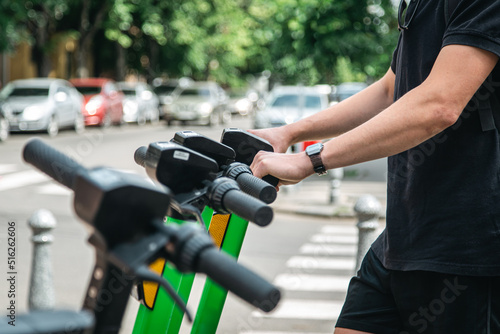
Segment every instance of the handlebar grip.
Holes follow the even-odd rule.
[[[257,274],[236,262],[233,258],[213,247],[209,247],[204,249],[199,256],[196,266],[196,272],[204,273],[221,286],[241,298],[262,310],[268,312],[274,309],[277,305],[281,296],[280,290]]]
[[[25,146],[23,150],[23,156],[24,160],[66,187],[73,189],[73,183],[78,173],[87,169],[68,156],[45,143],[39,139],[36,138],[29,141]]]
[[[134,153],[134,159],[136,163],[140,166],[145,167],[145,163],[147,151],[149,149],[145,146],[140,146]]]
[[[274,176],[270,175],[267,175],[262,178],[262,180],[263,180],[275,187],[278,185],[279,181],[279,179]]]
[[[253,197],[238,190],[229,190],[224,196],[221,203],[224,209],[237,215],[242,218],[255,223],[260,226],[266,226],[273,220],[273,211],[271,207]]]
[[[273,217],[273,209],[261,201],[241,191],[236,181],[226,177],[220,177],[211,182],[211,183],[207,190],[207,194],[209,201],[211,207],[218,211],[235,214],[246,220],[253,222],[260,226],[265,226],[269,224]]]
[[[242,173],[235,178],[242,191],[254,197],[259,199],[263,202],[267,204],[273,203],[277,196],[276,188],[267,182],[254,176],[254,175],[247,173]]]

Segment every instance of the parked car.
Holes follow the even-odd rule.
[[[48,78],[36,78],[32,79],[25,79],[13,81],[7,84],[0,92],[0,108],[2,114],[8,122],[9,132],[36,131],[45,131],[51,136],[56,136],[61,128],[72,128],[78,132],[82,132],[85,126],[83,116],[81,112],[83,103],[83,97],[67,80]],[[5,137],[5,129],[3,129],[4,135]]]
[[[8,120],[1,109],[0,110],[0,142],[2,142],[6,141],[10,133],[10,125]]]
[[[208,126],[220,123],[226,123],[230,121],[231,117],[231,113],[227,108],[227,96],[222,88],[216,82],[190,82],[187,86],[183,87],[182,91],[174,97],[170,114],[166,115],[169,125],[173,120],[184,122],[197,122]]]
[[[323,87],[311,86],[313,87],[299,86],[279,86],[272,89],[266,100],[264,108],[256,111],[253,125],[255,129],[263,128],[276,127],[292,123],[327,108],[329,104],[328,93]]]
[[[233,115],[239,115],[244,116],[248,115],[252,113],[254,109],[254,101],[252,101],[252,94],[244,91],[232,91],[229,93],[228,108]]]
[[[153,90],[152,87],[145,83],[141,82],[119,82],[118,87],[123,93],[125,97],[123,104],[123,111],[124,113],[123,118],[126,123],[135,123],[142,125],[149,121],[152,123],[158,123],[160,118],[159,113],[159,98]]]
[[[171,114],[170,110],[175,96],[175,92],[181,90],[178,80],[169,80],[165,81],[161,80],[157,80],[153,82],[154,87],[153,90],[157,95],[159,99],[160,118],[168,121],[165,116]]]
[[[366,88],[368,86],[366,83],[360,82],[347,82],[338,85],[333,93],[333,99],[338,102],[342,101]]]
[[[89,126],[97,126],[108,127],[113,124],[119,125],[123,123],[123,104],[124,96],[122,92],[117,88],[116,84],[113,80],[105,78],[82,78],[69,80],[84,97],[84,106],[82,112],[85,118],[85,124]]]

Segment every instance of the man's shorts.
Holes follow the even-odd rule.
[[[356,277],[353,277],[350,283],[345,303],[336,325],[338,327],[379,334],[455,334],[459,333],[476,334],[500,334],[500,277],[481,277],[461,276],[422,271],[395,271],[385,269],[371,249],[367,254]]]

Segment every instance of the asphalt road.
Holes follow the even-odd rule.
[[[299,333],[330,333],[349,278],[351,273],[354,244],[354,223],[349,220],[338,220],[290,215],[277,213],[271,225],[264,228],[250,225],[244,242],[239,261],[270,281],[274,281],[289,292],[290,303],[286,303],[274,318],[255,312],[254,308],[230,294],[223,313],[218,332],[223,334],[292,332]],[[34,170],[22,161],[21,152],[24,145],[33,135],[18,134],[11,136],[7,142],[0,144],[0,242],[1,248],[0,257],[0,308],[5,310],[12,298],[8,298],[7,265],[7,246],[8,222],[15,222],[16,244],[16,283],[15,294],[16,312],[21,313],[28,311],[27,301],[29,288],[32,245],[30,240],[32,233],[27,223],[33,213],[40,208],[50,210],[56,218],[57,226],[53,231],[54,239],[51,249],[56,303],[56,308],[80,309],[94,259],[93,249],[87,244],[88,231],[73,212],[71,193]],[[71,131],[63,131],[55,138],[49,138],[43,134],[36,135],[54,147],[70,155],[87,167],[108,166],[145,175],[144,170],[133,162],[133,154],[137,148],[155,141],[166,141],[171,139],[177,130],[192,130],[218,140],[223,128],[228,126],[246,129],[251,124],[249,119],[237,118],[228,125],[209,128],[191,125],[167,127],[163,124],[139,127],[130,125],[119,128],[101,129],[88,129],[83,135],[77,135]],[[340,234],[336,229],[334,235],[345,236],[340,243],[341,252],[331,256],[336,261],[344,264],[339,267],[332,268],[333,272],[328,272],[328,282],[340,282],[340,288],[328,290],[326,294],[317,289],[310,293],[307,288],[288,288],[290,278],[286,276],[292,273],[295,286],[313,280],[310,284],[315,285],[311,271],[299,266],[290,268],[290,259],[303,260],[312,239],[320,235],[331,236],[328,226],[341,226]],[[131,333],[138,304],[132,299],[128,306],[122,333]],[[369,175],[377,180],[384,176],[381,171],[370,169]],[[302,316],[315,309],[312,322]],[[312,256],[323,261],[322,251],[318,250]],[[287,313],[289,307],[290,311],[303,312],[298,317]],[[189,304],[194,313],[196,296]],[[181,332],[189,333],[189,326],[184,326]],[[325,315],[316,315],[320,312],[325,305]],[[357,173],[354,177],[363,177],[363,173]],[[201,289],[195,287],[193,296]],[[303,299],[304,303],[296,302]]]

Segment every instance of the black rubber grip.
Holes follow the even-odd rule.
[[[235,178],[242,191],[254,197],[259,199],[267,204],[273,203],[277,196],[276,188],[267,182],[254,176],[254,175],[247,173],[241,173]]]
[[[249,303],[266,312],[273,310],[277,305],[281,297],[280,290],[276,287],[257,274],[236,262],[233,258],[213,247],[209,247],[202,251],[198,258],[195,271],[204,273],[214,281],[227,290],[233,293]]]
[[[279,181],[279,179],[274,176],[270,175],[267,175],[262,178],[262,180],[263,180],[275,187],[278,185]]]
[[[229,190],[222,198],[222,206],[227,211],[235,214],[244,219],[255,223],[260,226],[267,226],[273,219],[273,209],[261,201],[239,190]]]
[[[134,159],[136,163],[140,166],[145,167],[145,164],[146,156],[148,148],[145,146],[141,146],[135,151],[134,155]]]
[[[66,187],[73,189],[73,183],[78,173],[86,170],[87,169],[68,156],[45,143],[39,139],[36,138],[29,141],[25,146],[23,150],[23,156],[24,160]]]

